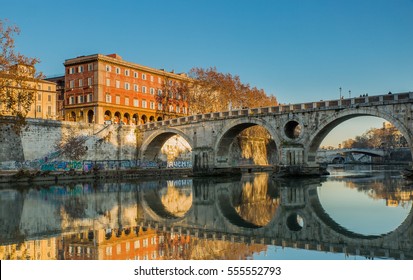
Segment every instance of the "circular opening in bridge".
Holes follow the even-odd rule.
[[[295,139],[299,137],[301,133],[301,125],[296,121],[290,121],[285,125],[284,130],[286,136],[291,139]]]
[[[304,220],[303,219],[299,214],[295,213],[294,213],[287,217],[287,227],[292,231],[299,231],[303,228],[304,224]]]

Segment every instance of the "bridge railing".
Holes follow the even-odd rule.
[[[330,109],[357,106],[364,106],[377,105],[395,102],[405,102],[413,100],[413,92],[404,92],[406,93],[401,93],[371,96],[364,96],[332,100],[303,103],[285,105],[284,103],[277,106],[268,107],[248,108],[235,109],[230,111],[214,112],[204,114],[200,114],[155,122],[143,124],[138,126],[139,129],[151,129],[166,126],[184,124],[194,122],[227,118],[232,117],[238,117],[265,114],[276,114],[307,110],[324,109]]]

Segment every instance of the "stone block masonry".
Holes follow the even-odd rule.
[[[17,134],[13,131],[11,123],[6,121],[0,122],[0,169],[15,169],[15,166],[36,166],[36,162],[40,164],[51,161],[70,161],[71,159],[62,155],[60,151],[56,148],[56,144],[63,140],[65,135],[85,136],[86,140],[85,144],[87,148],[86,154],[78,160],[88,160],[92,161],[101,160],[137,160],[137,146],[134,126],[103,125],[54,121],[48,120],[28,119],[27,124],[22,130],[20,134]]]

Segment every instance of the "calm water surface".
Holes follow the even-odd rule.
[[[84,182],[54,185],[42,185],[30,187],[2,186],[0,190],[0,259],[195,259],[358,259],[413,259],[413,216],[412,211],[413,185],[402,178],[396,167],[355,166],[350,167],[330,167],[331,175],[320,179],[272,179],[268,173],[245,174],[240,178],[219,178],[199,179],[185,178],[166,180],[115,182]]]

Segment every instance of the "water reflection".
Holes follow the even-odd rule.
[[[324,179],[300,180],[272,180],[268,174],[248,174],[240,179],[192,179],[122,182],[86,182],[75,184],[43,186],[28,188],[8,186],[0,190],[0,259],[216,259],[295,258],[299,259],[316,258],[342,258],[353,255],[375,258],[413,259],[412,190],[397,173],[368,171],[364,173],[336,169],[332,176]],[[293,256],[284,254],[295,249]],[[314,255],[316,251],[329,254]]]

